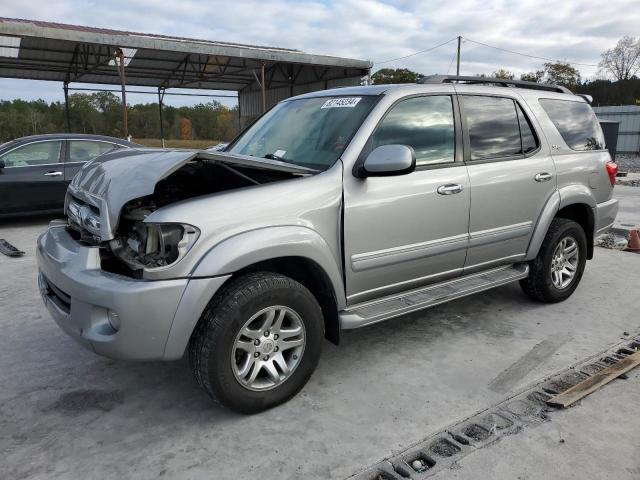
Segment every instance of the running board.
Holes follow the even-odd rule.
[[[456,278],[448,281],[425,287],[404,292],[383,298],[354,305],[340,312],[339,316],[341,329],[353,329],[379,322],[391,318],[447,302],[459,298],[519,280],[528,277],[529,267],[527,263],[518,263]]]

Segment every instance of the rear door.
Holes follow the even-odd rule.
[[[547,145],[542,143],[533,116],[524,102],[506,96],[462,94],[459,98],[465,132],[465,161],[468,167],[471,187],[471,201],[469,229],[469,247],[465,265],[465,274],[497,265],[516,262],[524,257],[535,224],[544,205],[556,188],[555,167]]]
[[[462,160],[462,143],[457,104],[453,95],[439,94],[403,98],[391,106],[368,141],[361,158],[378,146],[392,144],[400,144],[412,147],[416,154],[417,166],[414,172],[404,175],[384,177],[355,178],[350,171],[345,171],[344,190],[344,236],[346,283],[348,302],[352,304],[460,275],[463,268],[467,245],[468,221],[470,196],[467,169]]]
[[[47,140],[22,145],[4,154],[0,159],[4,161],[6,167],[0,171],[0,214],[8,215],[58,209],[62,210],[67,183],[64,178],[64,166],[62,162],[64,149],[62,140]]]
[[[72,139],[67,141],[68,145],[68,155],[65,163],[64,176],[66,181],[70,182],[76,174],[86,162],[91,160],[96,157],[122,147],[116,144],[104,141],[79,139]]]

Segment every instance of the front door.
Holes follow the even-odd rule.
[[[462,161],[460,132],[456,104],[452,95],[428,95],[402,99],[391,107],[370,138],[362,154],[362,158],[379,145],[398,144],[411,146],[416,154],[417,166],[415,171],[409,174],[390,177],[355,178],[350,171],[345,171],[344,188],[344,241],[346,285],[348,303],[352,304],[416,287],[461,274],[467,249],[468,223],[470,196],[467,169]]]
[[[465,266],[465,274],[503,264],[514,263],[524,258],[535,225],[543,207],[556,188],[555,167],[547,146],[542,143],[531,119],[521,103],[511,98],[486,95],[461,95],[459,99],[465,130],[465,156],[471,184],[471,203],[469,227],[469,248]]]
[[[3,155],[0,159],[4,162],[5,166],[0,172],[0,214],[9,215],[24,213],[34,213],[39,211],[62,210],[67,183],[64,178],[64,167],[62,163],[63,141],[57,140],[35,142],[18,147]]]

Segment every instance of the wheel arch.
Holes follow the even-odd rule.
[[[587,241],[587,259],[591,260],[593,258],[594,248],[594,239],[595,217],[593,209],[588,205],[584,203],[572,203],[561,208],[554,217],[559,218],[565,218],[576,222],[582,227],[585,233]]]
[[[564,218],[572,220],[581,225],[587,238],[587,259],[593,259],[595,218],[594,210],[596,203],[592,194],[585,185],[571,185],[553,193],[547,201],[539,217],[527,250],[525,261],[533,260],[537,255],[551,223],[554,218]]]
[[[192,273],[193,277],[207,277],[225,275],[235,278],[246,273],[259,270],[270,271],[288,276],[307,287],[317,299],[322,309],[325,322],[325,336],[334,343],[339,342],[339,325],[337,312],[346,307],[346,298],[341,268],[335,256],[339,254],[314,230],[300,226],[266,227],[243,233],[230,238],[214,246],[197,265]]]
[[[265,260],[249,265],[233,274],[229,280],[239,277],[252,272],[269,272],[278,273],[293,279],[303,285],[314,295],[322,310],[324,322],[325,338],[338,345],[340,332],[338,314],[338,303],[329,276],[315,261],[307,257],[291,256],[285,256]]]

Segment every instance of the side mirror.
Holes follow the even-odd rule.
[[[4,169],[6,166],[6,165],[4,161],[5,160],[0,159],[0,170]]]
[[[373,176],[391,176],[407,174],[415,171],[416,163],[415,153],[412,147],[404,145],[392,145],[379,146],[368,155],[363,164],[359,176],[363,178]]]

